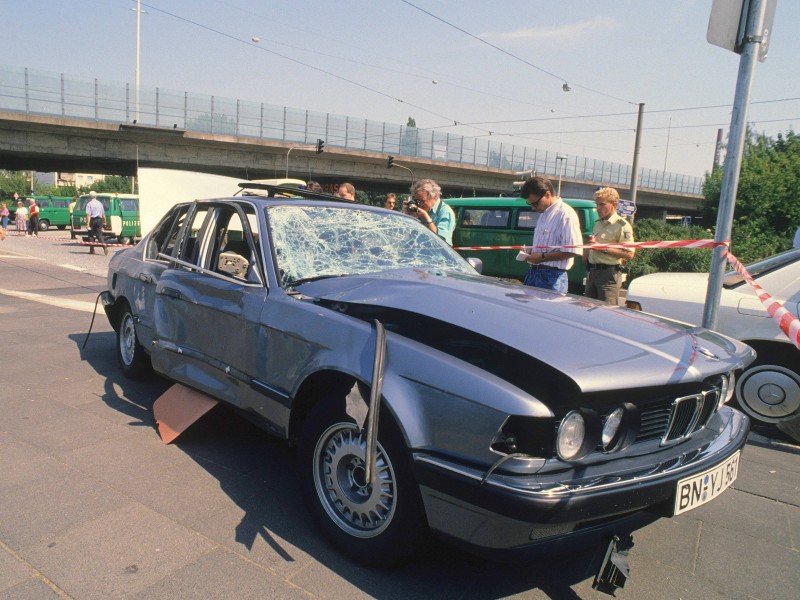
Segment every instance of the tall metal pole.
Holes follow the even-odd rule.
[[[136,93],[135,106],[135,114],[136,122],[139,123],[140,115],[140,28],[141,6],[141,1],[137,0],[136,19],[136,59],[135,82]]]
[[[733,107],[727,156],[725,161],[716,228],[715,242],[730,241],[739,176],[746,136],[747,115],[755,67],[761,43],[766,9],[766,0],[751,0],[751,9],[745,31]],[[702,326],[711,329],[716,327],[726,260],[724,256],[726,248],[718,245],[713,252]]]
[[[558,163],[558,168],[559,174],[557,196],[560,198],[561,194],[562,174],[564,165],[564,161],[568,160],[568,155],[557,153],[556,156],[556,160]]]
[[[638,168],[643,116],[644,103],[639,103],[633,156],[630,190],[630,199],[635,209],[638,189]]]

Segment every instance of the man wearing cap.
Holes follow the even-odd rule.
[[[587,280],[585,295],[590,298],[599,299],[613,305],[618,305],[620,288],[622,283],[622,260],[631,259],[634,255],[633,248],[607,248],[600,250],[588,250]],[[593,233],[589,238],[589,243],[609,244],[624,243],[634,242],[632,226],[616,212],[620,197],[617,191],[609,186],[596,191],[594,197],[599,218],[594,225]]]
[[[535,176],[524,182],[519,194],[533,210],[541,214],[534,230],[531,253],[521,253],[521,257],[530,265],[523,283],[527,285],[566,293],[568,289],[568,280],[567,271],[572,267],[575,257],[581,257],[583,241],[578,215],[573,208],[565,203],[557,196],[549,179],[543,176]]]
[[[104,244],[103,230],[106,220],[103,204],[97,199],[97,195],[95,191],[90,191],[89,195],[90,199],[86,206],[86,217],[89,233],[88,235],[90,243],[94,237],[103,248],[105,256],[108,254],[107,248]],[[90,248],[90,254],[95,254],[95,248],[93,244]]]

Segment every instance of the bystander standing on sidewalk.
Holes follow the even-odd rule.
[[[8,211],[7,203],[3,202],[0,208],[0,237],[3,241],[6,238],[10,212]]]
[[[29,203],[28,216],[28,235],[35,237],[38,237],[39,223],[39,208],[36,202],[35,198],[31,197],[27,199]]]
[[[27,235],[27,227],[28,213],[21,200],[17,202],[17,206],[15,214],[15,222],[18,236]]]

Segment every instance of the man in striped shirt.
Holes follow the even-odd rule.
[[[527,180],[521,188],[520,195],[533,210],[541,214],[534,230],[531,252],[527,255],[526,260],[530,265],[523,284],[561,292],[567,292],[568,284],[567,272],[573,265],[575,258],[581,258],[583,241],[578,217],[573,208],[564,203],[560,197],[556,196],[551,182],[545,176],[536,176]]]

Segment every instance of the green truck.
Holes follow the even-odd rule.
[[[484,197],[480,198],[452,198],[443,200],[455,211],[456,223],[453,239],[453,247],[498,246],[515,246],[530,245],[539,214],[531,209],[521,197]],[[527,264],[516,260],[517,250],[458,250],[462,255],[481,259],[483,263],[483,274],[502,278],[522,280],[528,268]],[[594,201],[579,199],[563,199],[577,212],[585,243],[592,231],[598,217]],[[578,259],[568,274],[570,292],[582,293],[586,271],[583,261]]]
[[[103,205],[106,216],[105,239],[114,240],[124,244],[129,244],[141,238],[141,227],[138,196],[132,194],[98,193],[97,197]],[[89,194],[80,196],[73,212],[72,227],[72,238],[87,236],[86,207],[90,199]]]

